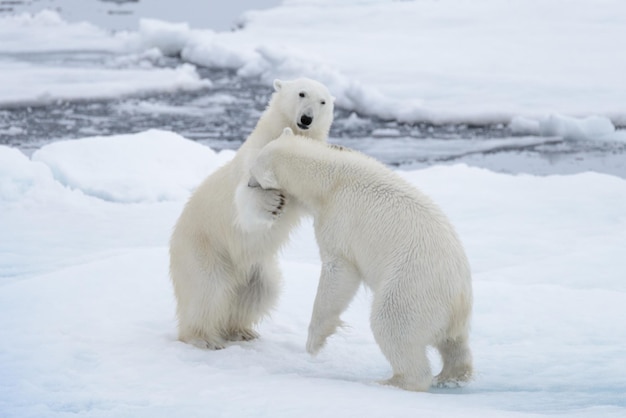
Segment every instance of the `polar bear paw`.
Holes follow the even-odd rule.
[[[472,377],[472,373],[470,369],[468,369],[458,373],[454,376],[448,376],[440,374],[433,379],[432,386],[439,388],[462,388],[468,384]]]
[[[320,350],[324,347],[329,336],[333,335],[338,327],[345,327],[344,322],[338,319],[327,321],[322,324],[316,322],[312,322],[309,327],[306,349],[308,353],[314,356],[318,354]]]
[[[260,189],[253,189],[258,190],[259,200],[258,200],[261,211],[266,213],[272,220],[279,218],[282,214],[285,206],[286,200],[285,196],[280,190],[272,189]]]
[[[258,338],[259,334],[255,331],[251,329],[248,328],[244,329],[233,331],[229,334],[228,339],[230,341],[250,341]]]
[[[274,189],[263,189],[260,187],[250,187],[244,183],[237,188],[235,196],[236,215],[237,223],[242,230],[249,231],[254,231],[271,227],[275,221],[281,217],[287,202],[286,197],[282,191]]]
[[[309,354],[314,356],[318,354],[325,344],[326,338],[320,335],[313,335],[309,334],[306,345],[306,349]]]
[[[202,349],[215,350],[220,350],[225,348],[226,344],[222,339],[218,338],[214,339],[202,338],[194,338],[187,341],[185,341],[189,343],[194,346]]]

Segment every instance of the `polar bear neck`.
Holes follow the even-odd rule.
[[[294,137],[281,138],[273,149],[272,170],[281,189],[295,197],[312,212],[317,212],[323,208],[327,199],[335,193],[341,179],[351,181],[352,170],[348,167],[352,165],[351,158],[346,159],[336,158],[337,154],[342,152],[330,146],[300,136]]]

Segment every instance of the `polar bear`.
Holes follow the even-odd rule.
[[[170,274],[177,303],[178,335],[180,340],[203,348],[220,349],[229,341],[250,340],[259,336],[252,328],[274,305],[278,294],[281,278],[276,255],[302,214],[301,208],[278,190],[267,192],[247,187],[250,164],[264,145],[278,137],[286,126],[316,141],[326,141],[333,118],[334,99],[324,85],[311,79],[303,78],[290,81],[274,80],[275,90],[268,105],[253,131],[240,148],[232,160],[209,176],[192,194],[174,228],[170,242]]]
[[[307,352],[316,354],[341,323],[340,314],[346,309],[362,282],[373,291],[373,301],[370,320],[373,336],[393,368],[393,376],[384,383],[415,391],[426,391],[433,384],[440,386],[458,385],[468,381],[472,374],[472,359],[468,341],[472,301],[472,286],[469,264],[461,243],[452,225],[433,201],[379,162],[358,152],[297,136],[288,127],[281,137],[267,145],[260,153],[251,168],[249,186],[271,190],[280,189],[301,203],[314,217],[314,227],[322,262],[322,269],[308,333]],[[427,346],[435,346],[442,356],[443,368],[434,381],[427,356]]]

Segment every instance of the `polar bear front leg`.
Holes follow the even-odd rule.
[[[309,327],[306,349],[311,354],[315,356],[324,345],[328,337],[333,334],[342,323],[340,316],[348,306],[355,294],[361,282],[361,278],[354,266],[344,260],[336,259],[330,261],[323,262],[321,274],[313,309],[312,317]]]
[[[245,231],[256,231],[270,228],[273,224],[282,214],[287,200],[284,194],[280,190],[272,189],[264,189],[259,186],[249,186],[247,181],[239,183],[235,193],[236,221],[238,226]]]

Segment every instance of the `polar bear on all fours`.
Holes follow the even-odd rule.
[[[314,217],[314,226],[323,265],[308,335],[307,351],[316,354],[341,323],[340,314],[346,309],[361,283],[365,283],[374,293],[370,321],[374,336],[383,353],[392,365],[393,376],[385,383],[416,391],[426,391],[433,383],[440,386],[458,385],[468,381],[472,374],[472,361],[468,340],[472,300],[472,288],[469,264],[461,243],[448,219],[430,199],[385,166],[361,153],[295,136],[290,129],[286,129],[282,136],[265,147],[252,166],[249,186],[266,189],[280,189],[300,202]],[[426,352],[427,346],[435,346],[442,356],[443,368],[434,381]]]
[[[276,304],[281,278],[276,257],[277,251],[288,238],[290,230],[297,224],[302,212],[300,207],[279,191],[266,192],[248,187],[250,164],[264,145],[277,138],[286,126],[316,141],[326,141],[333,118],[333,98],[326,87],[317,81],[302,78],[294,81],[274,81],[274,92],[268,106],[252,132],[231,161],[209,176],[191,196],[175,226],[170,243],[170,273],[176,297],[179,339],[204,348],[215,349],[223,348],[227,341],[249,340],[259,336],[252,328]]]

